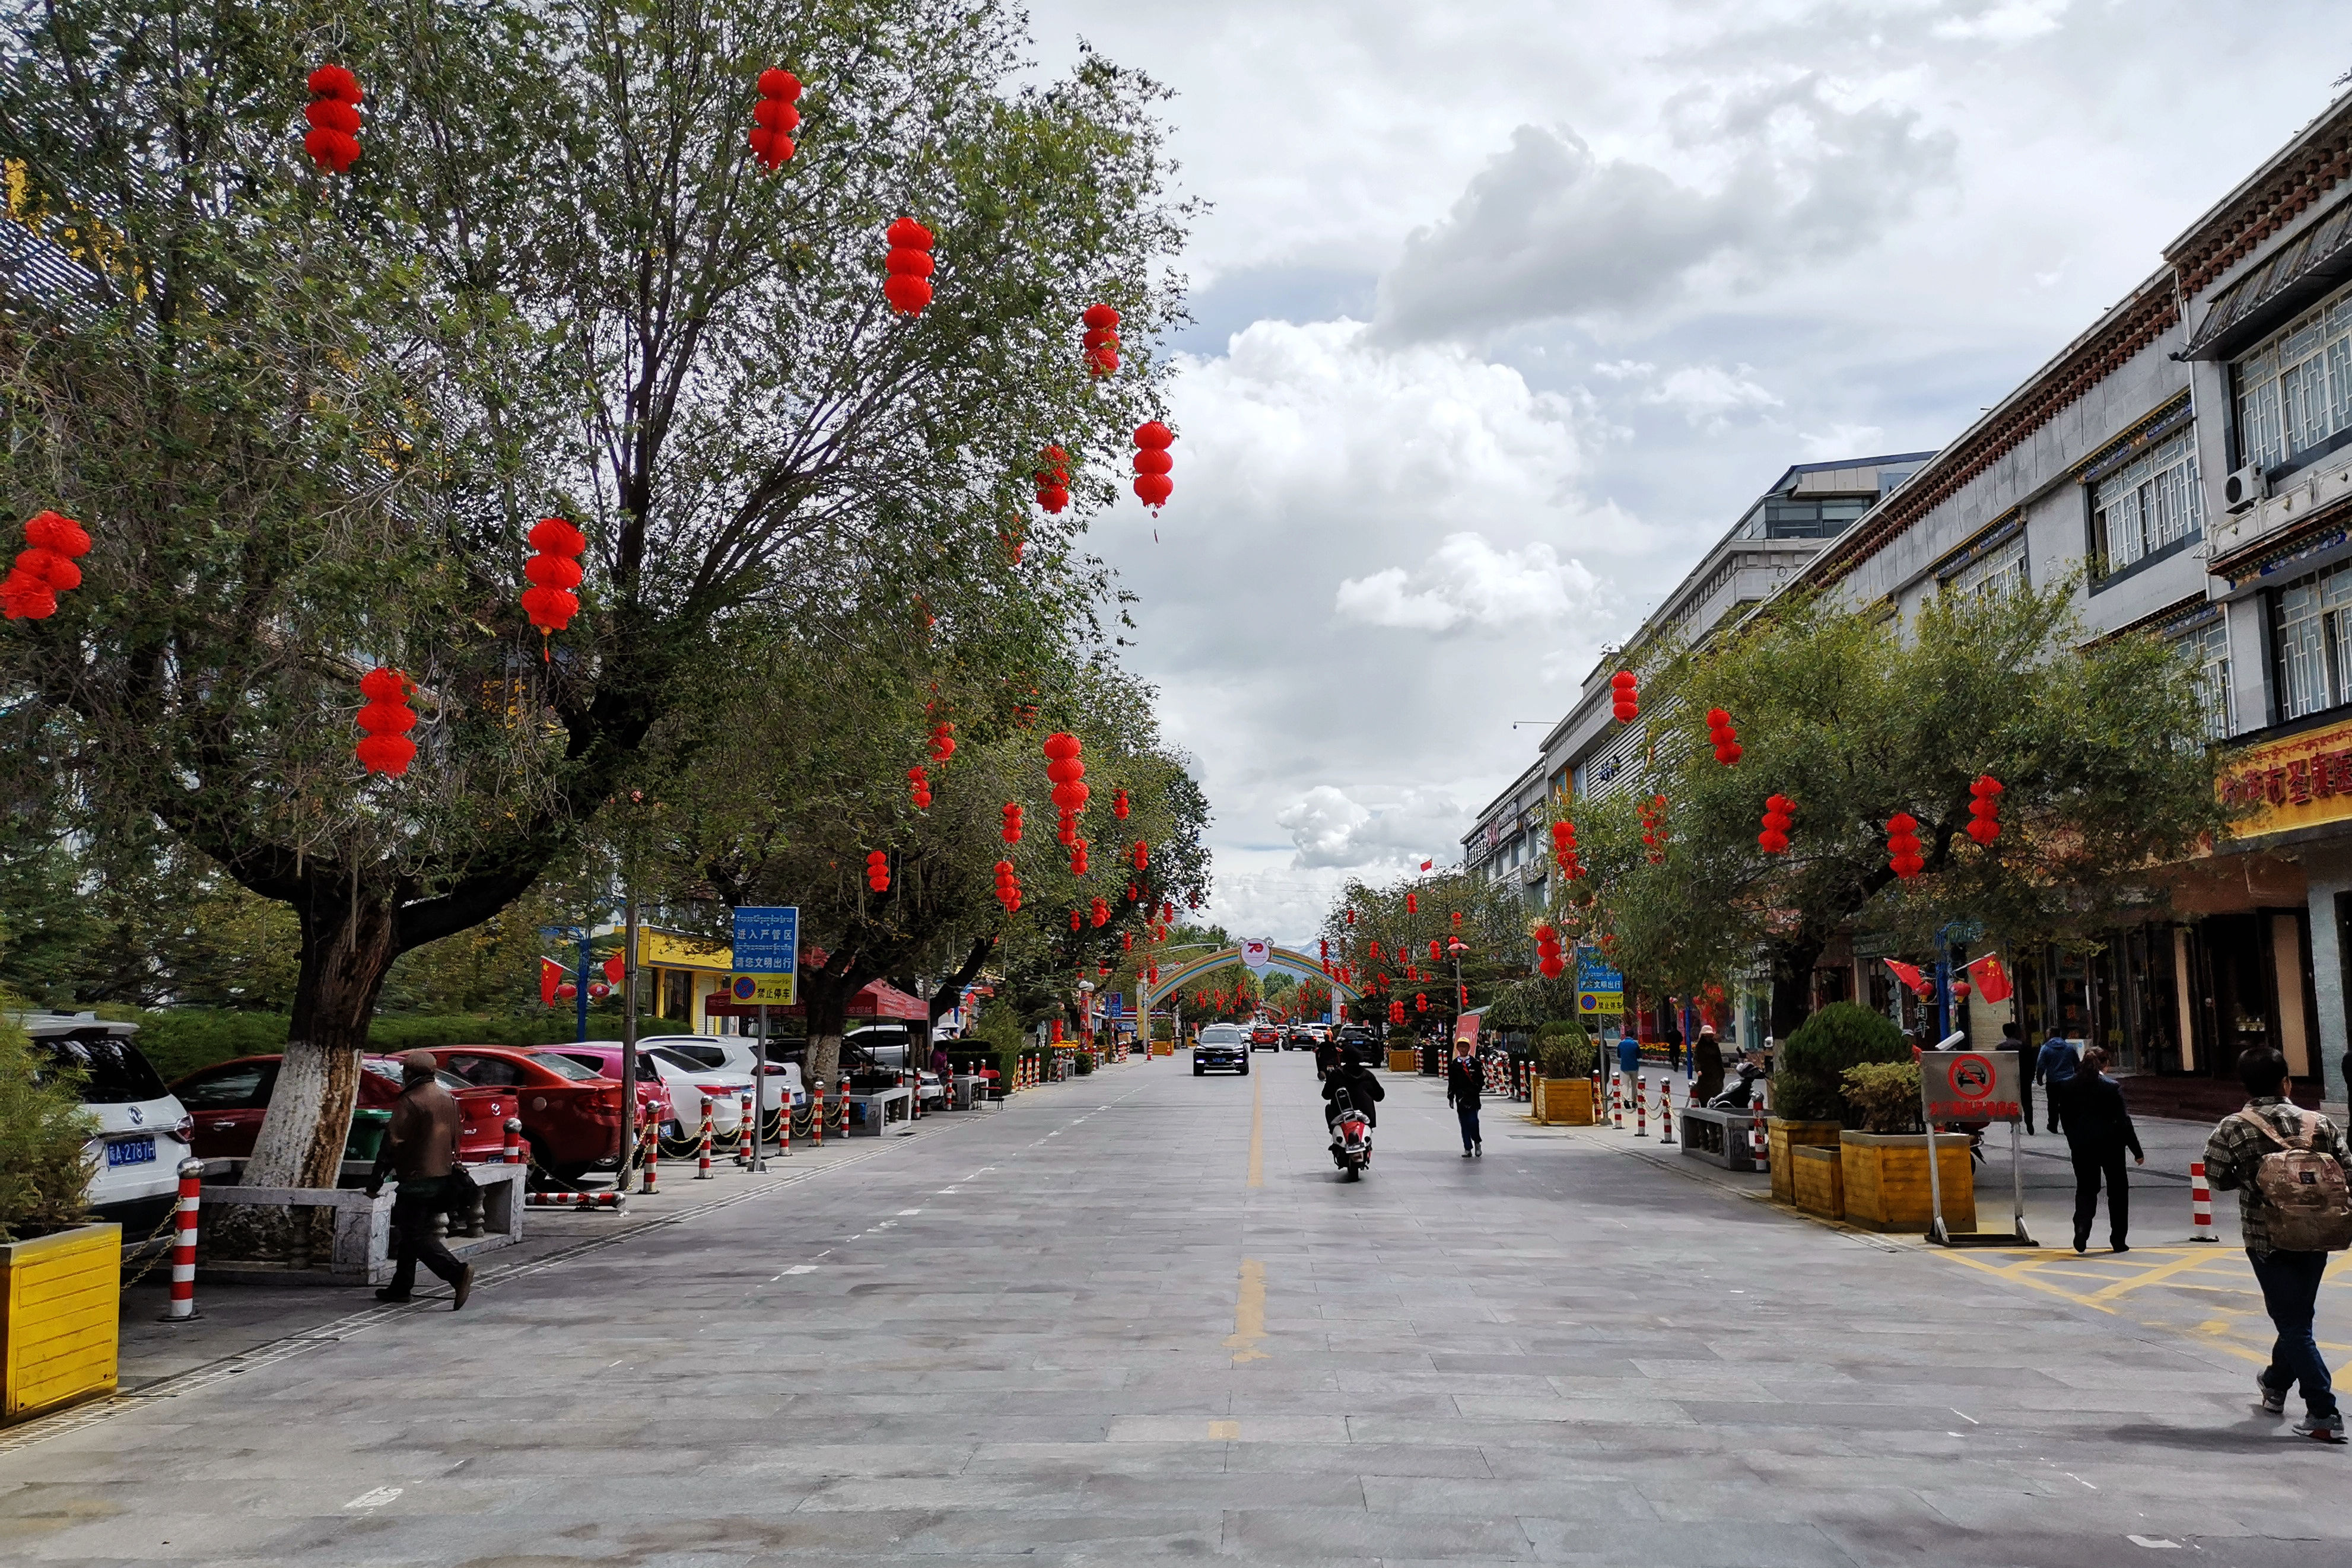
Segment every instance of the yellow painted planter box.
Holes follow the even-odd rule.
[[[1933,1218],[1925,1134],[1874,1134],[1846,1130],[1840,1138],[1847,1220],[1866,1229],[1927,1231]],[[1938,1134],[1935,1140],[1946,1229],[1957,1232],[1977,1229],[1970,1141],[1964,1134]]]
[[[1541,1124],[1590,1125],[1595,1122],[1591,1085],[1587,1078],[1552,1079],[1538,1078],[1534,1081],[1531,1118]]]
[[[16,1422],[90,1397],[113,1393],[117,1380],[121,1254],[121,1228],[114,1224],[91,1224],[30,1240],[0,1245],[0,1424]]]
[[[1845,1213],[1842,1151],[1839,1147],[1801,1145],[1791,1147],[1790,1162],[1795,1206],[1802,1211],[1830,1219],[1843,1218]]]
[[[1777,1201],[1792,1204],[1796,1201],[1790,1150],[1800,1146],[1837,1146],[1843,1124],[1833,1121],[1789,1121],[1768,1116],[1766,1124],[1772,1197]]]
[[[1412,1048],[1391,1048],[1388,1052],[1388,1071],[1402,1072],[1417,1072],[1419,1062],[1417,1051]]]

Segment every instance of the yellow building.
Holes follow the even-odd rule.
[[[705,1009],[709,997],[725,994],[731,973],[731,947],[697,936],[647,927],[639,929],[637,964],[643,993],[641,1011],[687,1021],[691,1031],[704,1033],[723,1033],[727,1019],[709,1018]]]

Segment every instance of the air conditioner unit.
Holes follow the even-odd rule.
[[[2268,488],[2261,465],[2248,465],[2230,474],[2223,485],[2225,507],[2230,513],[2242,512],[2268,496]]]

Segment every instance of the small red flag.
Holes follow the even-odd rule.
[[[1967,972],[1971,977],[1979,995],[1988,1003],[1997,1003],[2007,1000],[2012,995],[2013,988],[1997,955],[1989,954],[1967,965]]]
[[[1433,865],[1433,860],[1425,860],[1420,864],[1420,869],[1424,872],[1430,871]]]
[[[549,958],[542,957],[540,975],[541,991],[542,1005],[552,1006],[556,1000],[557,988],[570,978],[570,973],[564,967]]]
[[[1882,960],[1895,975],[1899,980],[1916,994],[1925,995],[1930,988],[1919,967],[1890,958]]]

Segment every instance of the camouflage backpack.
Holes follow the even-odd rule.
[[[2270,1239],[2275,1249],[2293,1251],[2334,1251],[2352,1248],[2352,1190],[2348,1190],[2344,1167],[2334,1156],[2312,1150],[2309,1125],[2297,1111],[2297,1131],[2293,1138],[2283,1137],[2266,1119],[2249,1109],[2236,1113],[2279,1148],[2261,1156],[2252,1179],[2269,1210]]]

